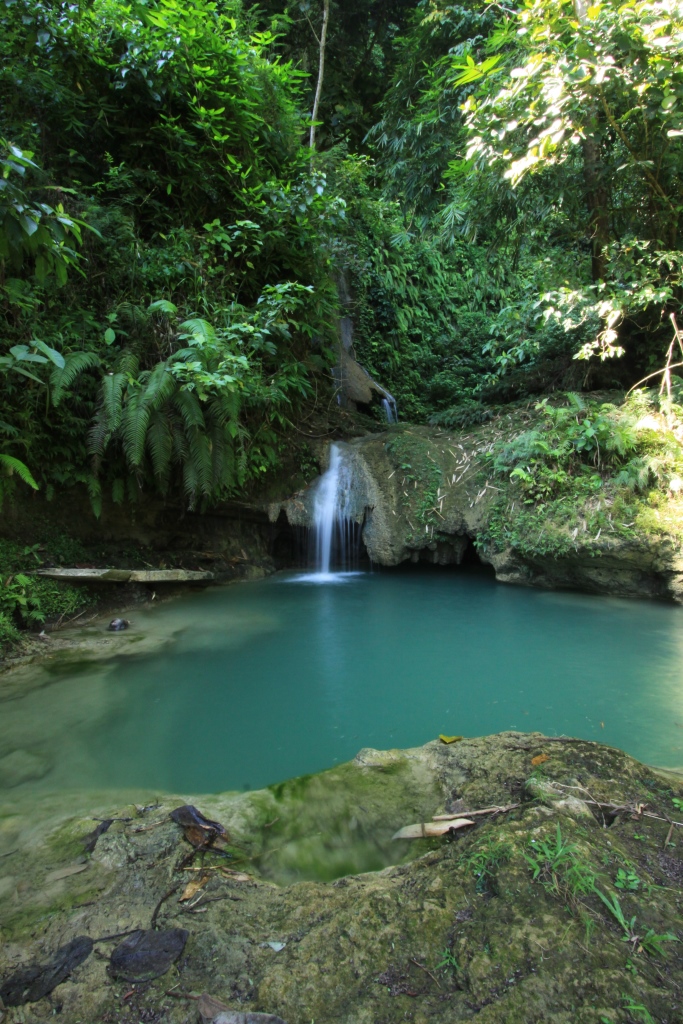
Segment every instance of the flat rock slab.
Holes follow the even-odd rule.
[[[174,583],[212,581],[215,575],[209,571],[194,571],[181,569],[155,570],[141,570],[107,569],[50,568],[36,570],[36,574],[58,579],[105,582]]]

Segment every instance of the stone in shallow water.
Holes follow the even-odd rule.
[[[17,749],[0,759],[0,786],[7,788],[12,788],[26,782],[43,778],[50,769],[50,762],[45,758],[22,749]]]

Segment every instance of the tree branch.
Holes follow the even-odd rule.
[[[617,134],[635,163],[641,168],[646,178],[655,192],[666,204],[674,215],[678,218],[678,213],[659,183],[648,167],[644,166],[638,158],[638,154],[633,149],[625,133],[614,117],[601,87],[598,90],[605,114],[610,125]]]
[[[312,156],[315,150],[316,121],[318,112],[324,74],[325,48],[330,6],[330,0],[323,0],[323,18],[320,38],[319,51],[319,65],[317,82],[312,113],[309,146]]]

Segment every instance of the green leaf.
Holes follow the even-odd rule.
[[[147,312],[162,312],[172,316],[177,315],[177,306],[169,300],[161,299],[153,302],[147,307]]]
[[[42,341],[34,338],[31,342],[31,346],[37,349],[53,363],[58,369],[64,369],[65,365],[65,360],[61,353],[52,348]]]
[[[111,345],[116,339],[116,334],[114,330],[110,327],[105,330],[104,335],[104,340],[107,345]]]
[[[18,459],[12,456],[0,452],[0,464],[9,470],[9,474],[16,473],[20,478],[25,483],[35,490],[39,490],[39,486],[35,481],[30,471],[26,465]]]

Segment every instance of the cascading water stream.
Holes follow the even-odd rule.
[[[359,527],[353,516],[352,502],[353,475],[350,458],[342,445],[331,444],[329,467],[320,479],[316,491],[313,508],[316,548],[316,574],[322,579],[332,578],[331,567],[336,564],[344,571],[349,569],[357,551]]]
[[[387,397],[382,400],[382,406],[383,406],[386,418],[388,424],[396,423],[398,419],[396,400],[392,396],[387,393]]]

